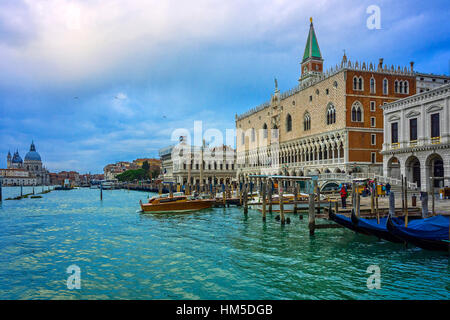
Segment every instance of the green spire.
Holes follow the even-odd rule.
[[[303,62],[307,60],[307,59],[314,58],[322,59],[322,58],[318,43],[314,28],[312,21],[312,17],[310,20],[311,21],[309,33],[307,41],[303,58]]]

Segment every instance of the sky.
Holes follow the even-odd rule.
[[[235,127],[235,114],[240,114],[269,100],[274,88],[275,76],[282,92],[298,85],[300,66],[309,28],[309,18],[313,16],[315,29],[326,69],[340,63],[344,50],[351,61],[377,62],[382,56],[386,64],[406,66],[413,60],[417,71],[438,74],[450,74],[450,2],[446,0],[421,1],[411,0],[384,1],[338,0],[194,0],[190,1],[158,0],[0,0],[0,168],[5,168],[8,150],[18,150],[23,159],[33,139],[45,166],[51,171],[74,170],[84,173],[101,173],[105,164],[145,157],[158,157],[158,149],[175,143],[173,131],[182,127],[192,131],[195,121],[202,121],[202,130],[215,129],[224,132]],[[366,9],[373,4],[380,8],[381,29],[369,29],[366,22],[370,15]]]

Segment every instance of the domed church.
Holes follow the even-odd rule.
[[[18,150],[17,150],[12,157],[10,152],[8,152],[7,159],[7,169],[20,169],[28,171],[29,175],[36,178],[36,184],[41,185],[50,183],[49,173],[47,169],[42,165],[42,161],[40,156],[35,147],[34,143],[32,141],[29,152],[25,156],[24,161],[20,156]]]

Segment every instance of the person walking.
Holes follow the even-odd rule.
[[[342,185],[340,192],[341,199],[342,203],[342,208],[346,208],[346,204],[347,192],[344,185]]]
[[[386,195],[389,196],[390,195],[391,185],[388,183],[390,182],[388,182],[385,187],[386,189]]]

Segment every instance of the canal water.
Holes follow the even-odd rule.
[[[429,252],[414,247],[406,248],[402,245],[388,243],[343,229],[316,230],[315,238],[309,238],[307,221],[291,215],[292,223],[283,227],[269,213],[267,222],[263,224],[259,212],[250,210],[246,217],[240,208],[218,208],[184,215],[143,215],[138,212],[140,199],[145,200],[149,193],[122,190],[104,191],[101,202],[98,189],[78,189],[69,191],[55,191],[43,195],[43,199],[25,199],[18,201],[3,201],[0,208],[0,299],[450,299],[450,278],[449,257],[445,254]],[[77,265],[81,271],[81,289],[69,290],[67,286],[67,267]],[[381,288],[369,290],[367,286],[368,268],[373,265],[380,267]],[[3,198],[20,195],[20,188],[3,188]],[[24,188],[24,193],[31,192],[31,188]]]

